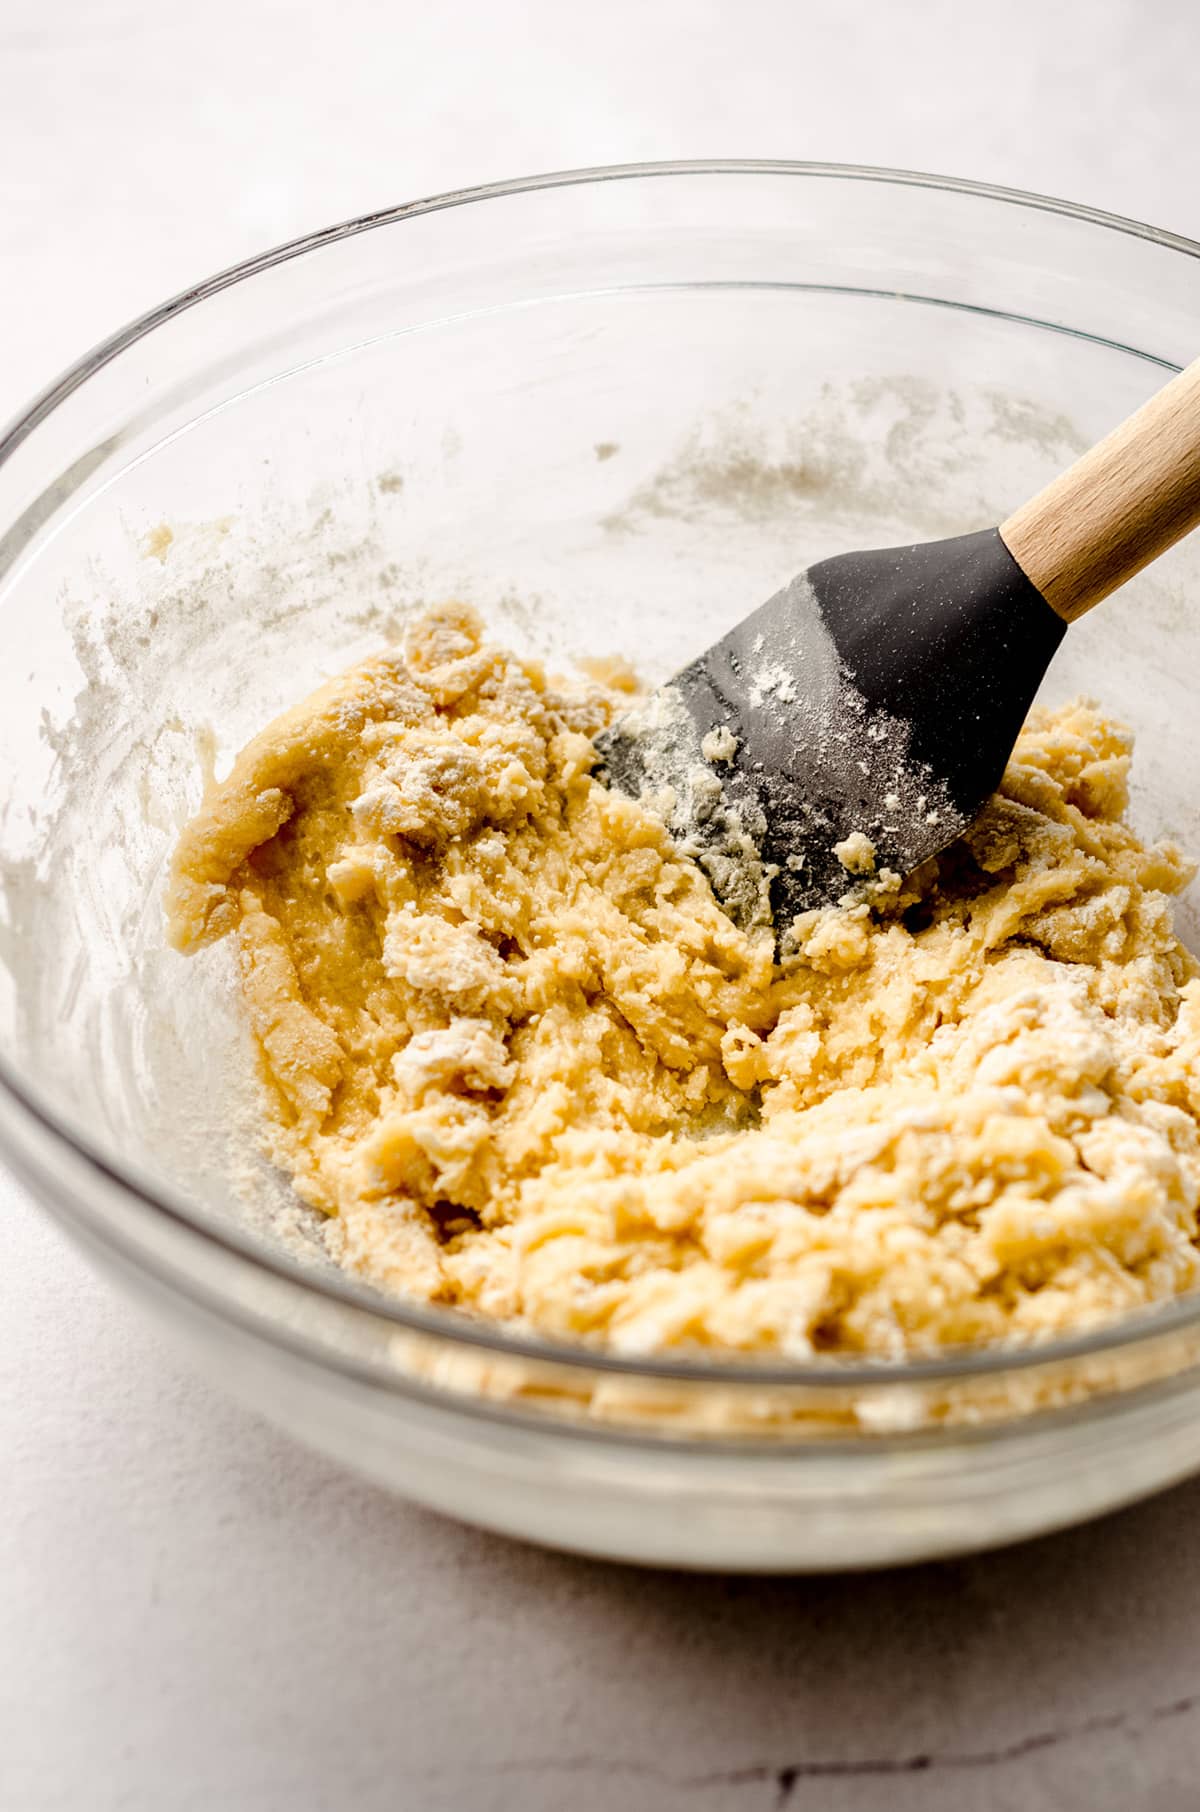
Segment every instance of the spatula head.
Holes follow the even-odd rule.
[[[994,789],[1065,625],[1021,572],[995,529],[947,541],[837,556],[807,570],[597,739],[602,779],[659,809],[679,846],[699,861],[729,915],[746,929],[773,923],[780,947],[796,914],[840,899],[857,880],[888,870],[903,877],[966,830]]]

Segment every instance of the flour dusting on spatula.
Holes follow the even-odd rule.
[[[729,635],[597,737],[604,779],[658,811],[679,846],[703,867],[722,905],[743,930],[773,923],[781,940],[796,914],[834,900],[863,875],[906,874],[970,823],[944,784],[914,751],[912,723],[867,701],[841,657],[808,574],[802,574]]]

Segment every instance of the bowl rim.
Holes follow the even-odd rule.
[[[907,1360],[824,1357],[819,1361],[759,1363],[748,1359],[619,1355],[608,1349],[514,1332],[451,1308],[432,1309],[376,1289],[337,1269],[319,1271],[125,1168],[40,1101],[0,1050],[0,1090],[35,1134],[48,1138],[137,1205],[292,1286],[421,1336],[513,1360],[632,1379],[650,1378],[697,1386],[826,1389],[908,1387],[1065,1365],[1169,1336],[1200,1324],[1200,1292],[1140,1310],[1085,1333],[1023,1345],[949,1348],[935,1357]],[[593,166],[553,171],[450,191],[372,211],[287,240],[188,287],[109,334],[41,390],[0,432],[0,466],[73,393],[130,347],[173,319],[225,290],[300,257],[356,236],[430,213],[544,190],[630,180],[722,176],[774,176],[930,189],[1065,217],[1200,259],[1200,242],[1122,215],[1034,192],[962,178],[890,167],[815,161],[759,159],[694,159]],[[24,1160],[0,1122],[0,1154],[11,1157],[15,1174],[30,1181],[41,1164]],[[111,1231],[76,1197],[73,1204],[92,1234],[108,1241]]]

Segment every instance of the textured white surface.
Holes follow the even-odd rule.
[[[674,1808],[1025,1812],[1194,1807],[1200,1756],[1200,1567],[1190,1559],[1200,1484],[1083,1531],[989,1558],[878,1578],[774,1583],[640,1575],[521,1550],[394,1503],[290,1446],[186,1377],[0,1173],[0,1805],[5,1812],[377,1809],[672,1812]],[[0,413],[7,413],[91,341],[191,279],[292,234],[366,208],[498,176],[610,160],[720,154],[836,158],[940,170],[1059,193],[1200,236],[1195,10],[1181,0],[1073,0],[982,9],[954,0],[865,0],[830,8],[802,0],[614,0],[591,10],[556,0],[346,1],[316,9],[270,0],[214,0],[194,9],[116,0],[5,0],[0,10]]]

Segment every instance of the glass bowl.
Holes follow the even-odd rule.
[[[745,163],[599,169],[418,202],[312,235],[192,288],[101,346],[31,405],[0,446],[0,1149],[89,1254],[218,1380],[297,1435],[401,1492],[490,1527],[597,1554],[694,1567],[797,1570],[879,1564],[977,1548],[1086,1517],[1200,1468],[1200,1305],[1192,1299],[1070,1342],[899,1366],[824,1362],[807,1367],[634,1360],[528,1341],[372,1292],[329,1264],[312,1221],[256,1152],[249,1048],[223,946],[189,963],[164,947],[161,894],[171,842],[203,783],[270,714],[391,637],[409,609],[452,594],[476,602],[497,634],[565,669],[577,657],[627,653],[651,681],[663,676],[806,563],[835,550],[969,530],[995,521],[1192,356],[1200,310],[1200,246],[1050,200],[896,171]],[[1133,813],[1147,835],[1170,832],[1200,851],[1200,718],[1193,699],[1200,644],[1200,543],[1195,538],[1070,633],[1046,696],[1092,691],[1137,728]],[[1196,891],[1180,905],[1182,935],[1197,944]]]

